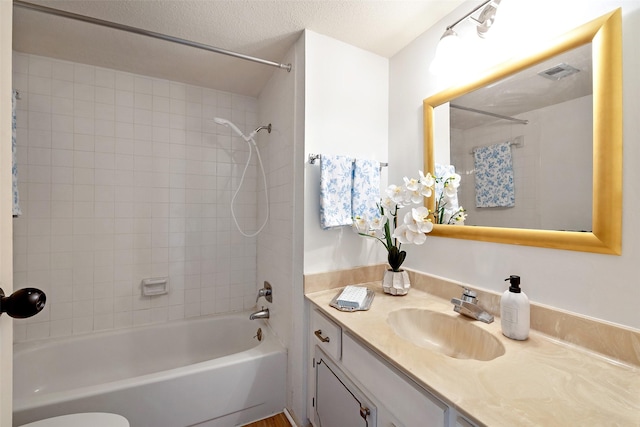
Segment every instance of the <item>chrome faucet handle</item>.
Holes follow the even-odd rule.
[[[265,297],[266,300],[271,303],[272,301],[272,287],[269,282],[265,281],[264,283],[264,287],[258,290],[258,294],[256,298],[256,303],[257,303],[260,297]]]
[[[494,320],[494,316],[489,313],[479,306],[476,298],[477,294],[476,292],[466,288],[463,288],[463,293],[460,299],[452,298],[450,303],[454,304],[454,311],[474,319],[487,323],[492,323]]]
[[[474,304],[477,303],[477,293],[467,288],[463,288],[463,293],[461,299],[464,301],[469,302]]]

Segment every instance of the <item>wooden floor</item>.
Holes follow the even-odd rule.
[[[291,427],[291,425],[288,421],[286,417],[283,413],[281,413],[266,419],[249,424],[244,427]]]

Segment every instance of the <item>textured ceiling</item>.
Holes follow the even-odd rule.
[[[286,53],[306,28],[385,57],[391,57],[460,4],[464,0],[354,0],[350,1],[324,0],[317,1],[297,0],[276,1],[262,0],[29,0],[33,3],[177,37],[277,62],[283,62]],[[284,72],[271,67],[139,35],[14,7],[14,50],[138,73],[256,97],[273,72]]]
[[[589,95],[593,93],[592,80],[593,76],[592,55],[592,43],[587,44],[560,54],[508,77],[498,82],[479,89],[450,101],[455,104],[506,116],[514,117],[532,111]],[[499,119],[489,116],[457,109],[451,109],[451,127],[464,130],[497,122]],[[581,71],[577,73],[558,80],[551,80],[541,77],[538,73],[560,64],[567,64]],[[525,114],[519,119],[528,119]]]

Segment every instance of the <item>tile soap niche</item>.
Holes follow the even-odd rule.
[[[168,277],[160,277],[158,278],[151,278],[143,279],[141,283],[142,295],[145,296],[163,295],[168,293]]]

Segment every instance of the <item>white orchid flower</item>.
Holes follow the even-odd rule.
[[[429,172],[425,175],[424,176],[423,171],[419,171],[420,178],[419,180],[420,184],[421,184],[426,187],[433,187],[435,184],[435,179]]]
[[[450,183],[451,184],[457,189],[459,188],[461,180],[461,176],[459,174],[455,173],[453,173],[448,179]]]
[[[405,244],[412,243],[413,239],[412,236],[413,232],[410,231],[406,225],[401,225],[396,228],[392,234],[393,238],[398,240],[401,244]]]
[[[412,232],[419,233],[427,233],[431,232],[433,228],[433,224],[429,218],[429,210],[425,207],[418,208],[414,208],[409,212],[405,215],[403,222]]]
[[[412,233],[412,237],[413,239],[412,243],[416,245],[422,245],[426,240],[426,234],[422,232],[418,232],[416,233]]]
[[[392,219],[397,208],[402,208],[403,206],[402,205],[398,205],[394,200],[389,197],[386,197],[381,200],[380,206],[382,207],[384,216],[390,219]]]
[[[394,185],[390,185],[387,189],[386,192],[388,196],[394,203],[399,205],[403,203],[405,199],[405,191],[402,187]]]
[[[426,237],[425,233],[412,231],[408,225],[404,224],[395,229],[392,237],[396,238],[400,243],[405,244],[414,244],[418,245],[422,244],[426,241]]]
[[[429,187],[424,185],[422,185],[420,190],[420,194],[424,197],[431,197],[431,196],[433,193],[433,187]]]
[[[381,216],[383,217],[379,217],[372,219],[369,225],[369,226],[371,230],[377,231],[382,229],[386,223],[387,221],[387,217],[385,216]]]
[[[450,198],[455,197],[457,194],[459,183],[457,187],[455,184],[455,181],[450,181],[449,179],[444,183],[443,193],[445,197]]]
[[[419,190],[416,190],[412,191],[407,191],[406,195],[408,199],[407,201],[406,199],[407,205],[410,201],[410,203],[417,204],[421,203],[423,200],[423,195]]]
[[[435,178],[429,173],[426,174],[426,177],[423,173],[423,171],[419,171],[420,178],[419,179],[420,187],[420,191],[423,197],[431,197],[435,183]]]
[[[405,176],[403,179],[405,184],[406,189],[412,192],[418,190],[419,188],[420,183],[418,179],[414,178],[409,179]]]
[[[460,185],[461,178],[459,174],[454,173],[444,182],[444,186],[443,191],[445,196],[449,198],[454,197],[457,193],[458,189]]]
[[[429,217],[430,214],[428,209],[423,206],[418,208],[413,208],[411,214],[412,214],[412,218],[418,228],[419,232],[428,233],[433,230],[433,224]]]
[[[352,225],[352,229],[357,233],[361,233],[366,234],[368,233],[370,228],[369,225],[368,221],[364,217],[360,216],[355,216],[353,219]]]

